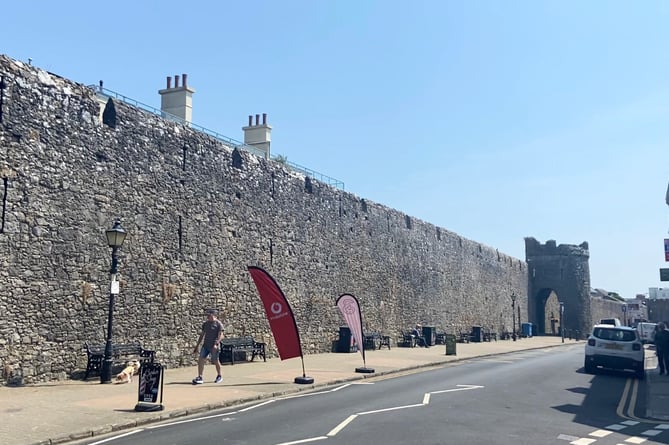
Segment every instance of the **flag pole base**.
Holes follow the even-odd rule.
[[[160,411],[164,410],[164,406],[161,404],[155,404],[139,402],[135,406],[134,410],[137,412],[151,412]]]
[[[301,377],[297,377],[294,379],[294,383],[299,384],[312,384],[314,383],[314,379],[312,377],[304,376],[299,376]]]
[[[362,367],[357,367],[359,368],[355,368],[355,372],[358,373],[374,373],[376,369],[372,368]]]

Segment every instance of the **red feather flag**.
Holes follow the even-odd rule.
[[[265,311],[281,360],[302,356],[301,344],[297,327],[293,313],[285,296],[274,279],[264,269],[254,266],[248,266],[248,269],[255,284],[264,306]]]

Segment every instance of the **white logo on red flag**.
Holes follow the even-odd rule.
[[[274,279],[265,271],[261,268],[253,266],[248,266],[248,269],[256,286],[264,307],[279,353],[281,360],[297,357],[301,357],[302,353],[298,329],[292,311],[285,296]]]
[[[352,294],[343,294],[337,299],[336,304],[340,310],[347,324],[351,331],[351,333],[356,342],[361,353],[364,361],[365,357],[364,351],[363,336],[361,313],[358,301]]]

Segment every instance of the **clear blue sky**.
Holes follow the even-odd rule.
[[[590,243],[591,285],[630,297],[661,286],[658,269],[665,266],[662,240],[669,235],[669,210],[664,201],[669,175],[669,1],[527,1],[257,0],[251,2],[201,1],[38,2],[25,0],[3,3],[0,52],[81,83],[98,84],[158,108],[166,76],[187,73],[194,89],[193,122],[241,141],[248,114],[267,113],[272,129],[272,153],[344,182],[347,192],[381,203],[524,260],[525,236],[571,244]]]

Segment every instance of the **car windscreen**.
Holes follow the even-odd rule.
[[[609,328],[598,327],[593,330],[593,335],[598,338],[604,340],[622,341],[626,341],[630,342],[636,340],[636,336],[635,331]]]

